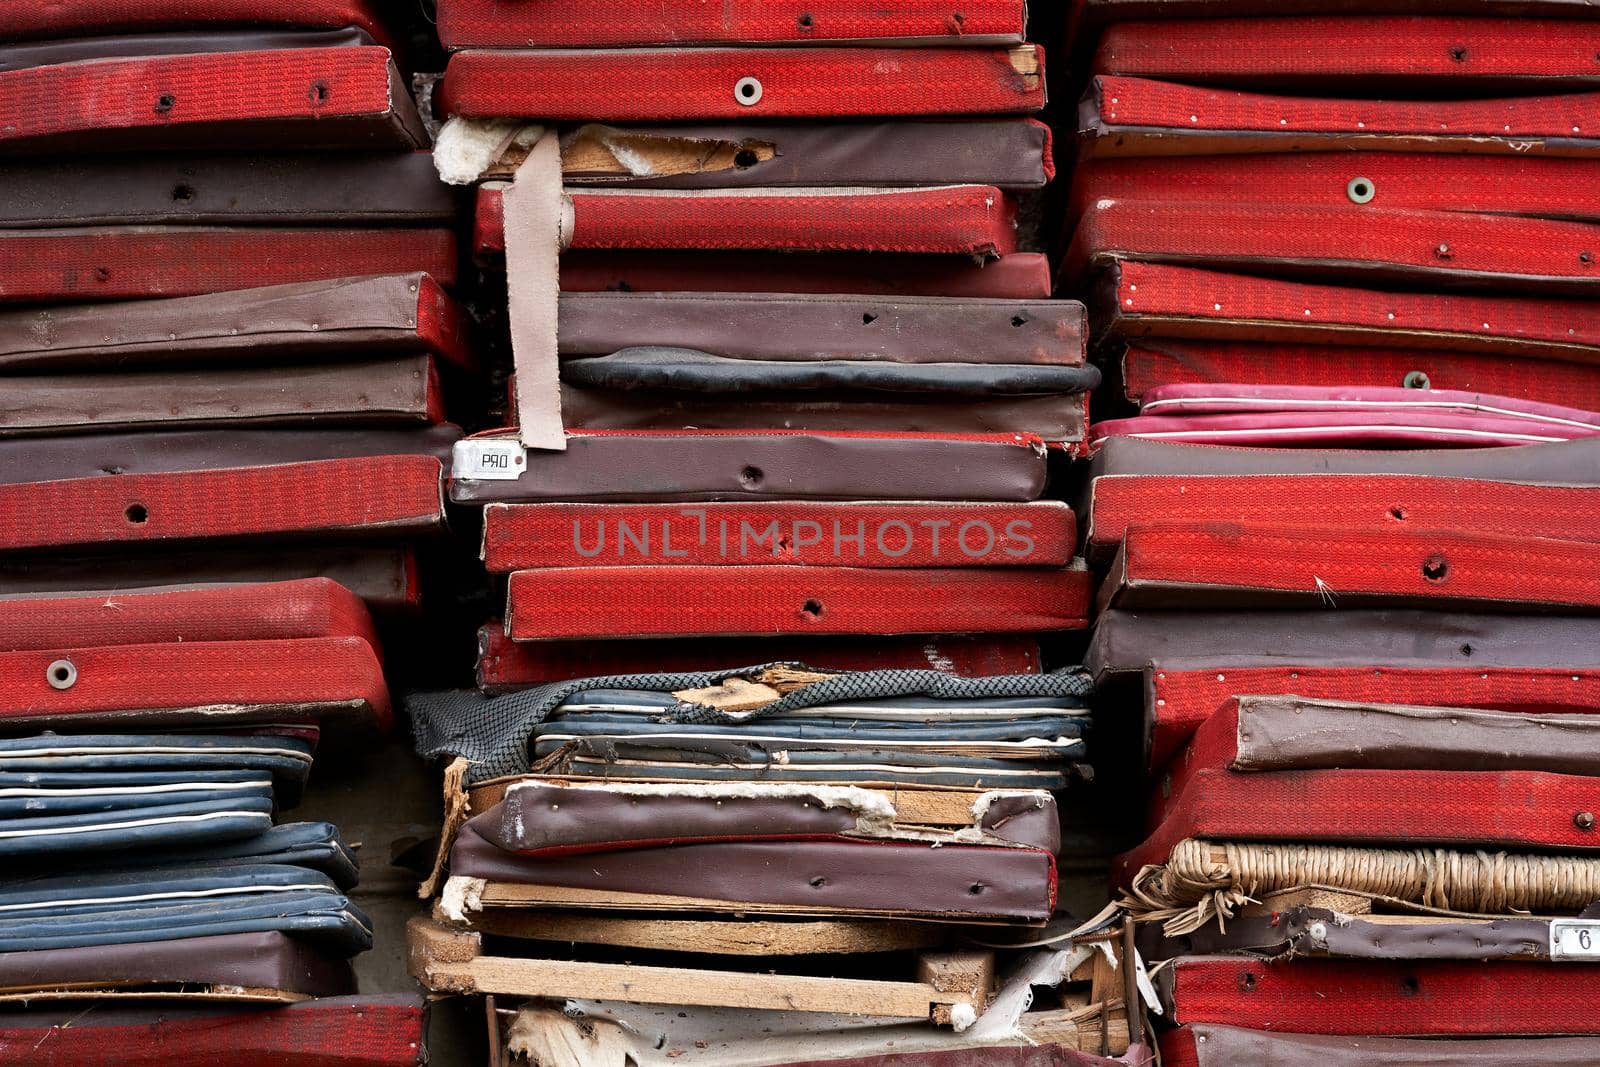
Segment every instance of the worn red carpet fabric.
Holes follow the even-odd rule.
[[[387,34],[379,4],[371,0],[185,0],[181,4],[167,0],[54,0],[39,4],[8,4],[0,13],[0,41],[187,29],[203,26],[253,27],[274,26],[316,29],[360,28],[379,40]]]
[[[443,0],[438,5],[438,35],[446,48],[599,48],[710,44],[883,43],[909,39],[953,45],[1022,41],[1025,5],[1019,0],[914,0],[889,6],[873,0],[822,0],[793,11],[756,2],[665,8],[651,0],[626,0],[599,11],[579,5],[534,6],[520,0]]]
[[[485,509],[482,557],[489,572],[502,573],[531,568],[580,566],[800,564],[823,567],[880,568],[1066,566],[1076,550],[1076,521],[1068,505],[1055,501],[1012,504],[906,502],[902,504],[775,501],[767,503],[647,504],[566,504],[491,505]]]
[[[0,485],[0,512],[12,518],[0,528],[0,549],[64,549],[79,546],[190,541],[294,535],[414,535],[437,531],[443,524],[440,460],[430,454],[336,459],[253,467],[124,474]]]
[[[0,231],[0,303],[78,302],[188,296],[362,275],[426,273],[447,287],[454,284],[457,272],[456,239],[449,229],[400,229],[149,227]]]
[[[1335,208],[1366,206],[1376,209],[1445,210],[1589,221],[1600,219],[1600,209],[1587,192],[1600,177],[1600,160],[1546,156],[1485,156],[1368,151],[1356,152],[1101,159],[1089,161],[1074,172],[1069,217],[1076,219],[1101,198],[1205,204]]]
[[[1432,530],[1420,525],[1354,529],[1323,525],[1292,528],[1231,522],[1200,524],[1191,520],[1176,525],[1132,525],[1100,591],[1099,606],[1149,610],[1296,607],[1411,607],[1444,610],[1554,611],[1579,615],[1600,610],[1600,554],[1595,551],[1592,528],[1583,541],[1537,538],[1515,533],[1464,532],[1447,527]]]
[[[1494,353],[1600,364],[1600,305],[1590,300],[1460,293],[1426,293],[1278,280],[1187,266],[1121,260],[1111,263],[1100,277],[1100,297],[1110,331],[1126,337],[1150,336],[1327,344],[1367,344]]]
[[[647,641],[576,641],[514,642],[506,635],[504,625],[496,620],[479,629],[477,683],[485,691],[496,692],[554,681],[651,672],[670,673],[703,670],[708,663],[753,664],[794,660],[815,667],[841,670],[930,669],[960,676],[1032,674],[1042,671],[1038,639],[1034,635],[1012,634],[899,637],[852,636],[848,637],[675,638]]]
[[[711,190],[639,191],[630,190],[570,192],[574,216],[569,246],[575,250],[638,250],[937,253],[994,257],[1017,251],[1015,205],[996,188],[979,186],[953,186],[929,189],[733,191]],[[479,189],[474,225],[474,248],[480,256],[504,252],[502,186],[490,185]]]
[[[1592,811],[1597,789],[1593,777],[1526,771],[1310,770],[1251,773],[1202,768],[1189,775],[1184,789],[1170,798],[1152,795],[1146,841],[1115,860],[1114,878],[1124,885],[1144,865],[1164,863],[1174,845],[1187,838],[1359,844],[1374,847],[1439,846],[1537,851],[1549,849],[1584,851],[1600,848],[1594,829],[1575,816]]]
[[[581,567],[518,571],[510,576],[506,619],[509,636],[521,640],[732,635],[825,634],[1004,633],[1083,628],[1087,623],[1091,575],[1080,569],[999,568],[875,570],[849,567],[827,568],[776,566]]]
[[[1145,337],[1131,341],[1121,355],[1122,388],[1127,398],[1136,402],[1151,389],[1170,384],[1209,384],[1270,385],[1290,381],[1310,386],[1343,387],[1411,387],[1480,392],[1544,403],[1569,405],[1600,412],[1600,365],[1494,354],[1419,349],[1197,340]],[[1575,356],[1582,354],[1575,346],[1563,352]]]
[[[1588,292],[1600,281],[1600,227],[1585,223],[1478,213],[1423,211],[1356,206],[1280,207],[1248,203],[1222,204],[1160,203],[1101,199],[1082,217],[1062,267],[1062,278],[1083,282],[1091,269],[1112,262],[1149,261],[1227,270],[1286,272],[1348,284],[1400,282],[1458,287],[1536,289],[1539,294]]]
[[[819,118],[1030,113],[1044,106],[1044,54],[1035,44],[1004,48],[861,49],[837,48],[586,50],[467,50],[452,56],[437,102],[437,113],[479,117],[521,117],[560,121],[673,121],[694,119]]]
[[[1189,957],[1178,960],[1161,977],[1163,998],[1172,1009],[1172,1022],[1183,1024],[1224,1023],[1273,1031],[1291,1023],[1296,1033],[1436,1037],[1596,1034],[1598,1025],[1586,1008],[1583,991],[1600,978],[1600,964],[1452,961],[1347,961],[1302,959],[1277,964],[1230,957]]]
[[[1305,475],[1109,476],[1096,479],[1090,485],[1091,506],[1087,537],[1088,551],[1103,562],[1109,559],[1133,526],[1204,524],[1219,531],[1229,526],[1307,530],[1403,537],[1417,530],[1473,531],[1521,538],[1584,541],[1600,540],[1600,487],[1545,485],[1419,475]]]
[[[301,1067],[419,1067],[426,1063],[426,1007],[421,998],[408,995],[312,999],[283,1007],[263,1008],[253,1005],[67,1008],[59,1010],[31,1010],[5,1016],[0,1027],[0,1064],[34,1067],[209,1067],[222,1061],[240,1067],[264,1067],[291,1062]]]
[[[323,147],[420,148],[428,143],[412,102],[385,47],[355,46],[205,53],[94,60],[0,71],[0,153],[132,149],[215,145],[219,139],[245,139],[262,146],[306,148]]]
[[[70,719],[76,729],[107,727],[213,728],[222,723],[302,722],[328,719],[359,728],[388,729],[393,713],[378,656],[365,638],[345,636],[292,639],[201,641],[52,648],[0,653],[0,715],[9,726],[48,725]]]
[[[1084,150],[1092,156],[1205,155],[1220,153],[1377,148],[1398,151],[1450,150],[1479,154],[1548,154],[1590,157],[1600,156],[1600,92],[1578,92],[1536,97],[1533,87],[1520,90],[1528,95],[1462,100],[1357,100],[1259,93],[1110,75],[1091,79],[1079,131],[1089,139]]]
[[[1420,85],[1437,92],[1440,86],[1469,82],[1516,83],[1567,91],[1576,86],[1600,83],[1592,27],[1581,21],[1525,18],[1310,15],[1299,17],[1198,20],[1173,19],[1126,22],[1108,27],[1100,39],[1093,63],[1094,73],[1227,85],[1274,84],[1295,86],[1341,84],[1371,93],[1371,86]]]

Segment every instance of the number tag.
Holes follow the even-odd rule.
[[[1550,924],[1550,956],[1552,960],[1585,960],[1600,959],[1600,920],[1572,919],[1555,919]]]
[[[526,470],[526,453],[521,443],[513,439],[465,439],[455,443],[452,460],[452,476],[459,479],[494,480],[515,480]]]

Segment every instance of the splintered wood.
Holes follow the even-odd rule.
[[[975,1016],[988,1002],[987,976],[992,976],[993,964],[977,958],[986,954],[959,954],[960,960],[932,960],[926,973],[930,980],[904,982],[541,959],[483,956],[480,935],[454,929],[420,916],[408,923],[411,974],[433,993],[472,993],[777,1010],[925,1020],[940,1010],[963,1006]]]
[[[929,924],[869,921],[790,921],[642,918],[620,917],[594,913],[530,910],[487,911],[473,917],[473,929],[494,935],[551,942],[582,943],[676,952],[692,945],[697,952],[742,956],[781,956],[879,953],[938,947],[946,938],[946,933]]]

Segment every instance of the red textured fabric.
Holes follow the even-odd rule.
[[[1177,960],[1170,977],[1174,1024],[1214,1023],[1260,1030],[1384,1037],[1495,1037],[1517,1035],[1575,1035],[1600,1033],[1589,992],[1600,979],[1600,965],[1587,963],[1298,959],[1270,962],[1234,957],[1187,957]]]
[[[1202,724],[1177,756],[1161,770],[1161,791],[1169,795],[1181,794],[1200,770],[1229,770],[1239,756],[1239,700],[1235,698],[1227,701]],[[1276,769],[1272,770],[1261,769],[1242,773],[1276,773]]]
[[[443,525],[442,464],[433,456],[411,455],[341,459],[248,468],[120,475],[0,486],[0,549],[28,549],[299,534],[367,533],[400,536],[437,530]]]
[[[98,131],[142,129],[164,131],[290,120],[307,124],[309,134],[320,133],[315,124],[349,124],[353,143],[377,147],[419,147],[397,118],[396,94],[405,92],[392,81],[391,54],[386,47],[363,46],[207,53],[89,61],[0,72],[0,148],[24,146],[38,139]],[[248,126],[233,125],[234,132],[248,131]]]
[[[285,1067],[422,1067],[426,1062],[426,1010],[419,997],[351,997],[308,1000],[287,1006],[229,1005],[198,1009],[170,1004],[121,1011],[108,1001],[86,1010],[76,1009],[57,1016],[61,1022],[49,1026],[27,1011],[0,1016],[0,1065],[7,1067],[217,1067]]]
[[[1184,789],[1168,798],[1160,789],[1151,794],[1150,836],[1136,849],[1117,858],[1117,876],[1122,885],[1144,865],[1164,863],[1174,846],[1185,839],[1290,841],[1304,843],[1340,843],[1379,848],[1435,845],[1454,848],[1503,848],[1519,851],[1560,850],[1588,851],[1600,848],[1600,835],[1576,826],[1574,815],[1595,810],[1600,784],[1590,777],[1526,771],[1319,770],[1248,773],[1203,768],[1192,772]]]
[[[448,286],[455,282],[457,266],[455,237],[449,229],[298,229],[284,228],[130,227],[110,229],[76,229],[41,231],[0,231],[0,304],[66,300],[75,302],[185,296],[352,276],[426,272]]]
[[[1091,487],[1091,512],[1087,537],[1091,552],[1103,559],[1115,550],[1133,526],[1206,524],[1212,530],[1297,527],[1355,537],[1402,538],[1419,529],[1498,534],[1512,541],[1543,538],[1591,542],[1600,540],[1600,488],[1527,484],[1409,475],[1308,475],[1246,476],[1116,476],[1096,478]],[[1337,563],[1362,563],[1344,558],[1356,552],[1334,551]],[[1331,582],[1333,576],[1319,568],[1316,574]]]
[[[1066,566],[1076,549],[1076,521],[1070,507],[1058,501],[1015,504],[905,504],[772,502],[768,503],[648,504],[565,504],[491,505],[485,510],[482,559],[490,572],[503,573],[529,568],[574,566],[794,564],[883,568]]]
[[[948,114],[1030,113],[1044,106],[1043,52],[1034,44],[1005,48],[944,48],[882,49],[820,48],[518,51],[467,50],[452,56],[440,90],[437,112],[475,117],[518,117],[573,121],[667,121],[693,119],[822,118]],[[747,103],[736,94],[740,81],[749,77],[761,84],[757,99]]]
[[[1502,156],[1367,152],[1090,159],[1074,172],[1070,213],[1075,218],[1101,199],[1295,207],[1448,210],[1595,221],[1600,218],[1600,207],[1589,193],[1600,179],[1600,160],[1543,156]],[[1352,199],[1352,183],[1366,183],[1359,195],[1371,198],[1363,205]]]
[[[1374,272],[1397,276],[1446,278],[1453,283],[1539,282],[1541,291],[1552,284],[1589,289],[1600,277],[1600,227],[1591,224],[1498,215],[1357,207],[1291,207],[1100,200],[1082,217],[1063,266],[1064,276],[1082,278],[1093,266],[1111,259],[1182,261],[1220,267],[1287,267],[1324,274],[1360,277]]]
[[[431,351],[453,366],[474,373],[478,371],[478,363],[472,348],[467,321],[461,309],[433,277],[423,277],[419,283],[415,326],[419,340]],[[451,269],[445,280],[455,281],[455,249],[453,239],[448,250]]]
[[[1195,138],[1195,134],[1321,135],[1365,143],[1383,136],[1405,136],[1447,140],[1455,150],[1502,154],[1532,150],[1592,156],[1600,153],[1594,134],[1600,130],[1600,92],[1477,100],[1347,100],[1267,94],[1197,87],[1147,79],[1107,76],[1094,79],[1089,89],[1098,103],[1100,120],[1111,129],[1092,146],[1096,154],[1206,155],[1218,150],[1247,151],[1262,137]],[[1150,145],[1140,133],[1160,136],[1165,143]]]
[[[1115,328],[1122,334],[1238,339],[1397,344],[1427,349],[1442,348],[1600,362],[1600,302],[1459,294],[1387,292],[1291,282],[1176,266],[1126,261],[1118,264],[1115,291]]]
[[[977,186],[956,186],[947,188],[859,191],[840,195],[804,194],[789,190],[777,195],[757,195],[735,191],[708,193],[570,193],[574,215],[571,245],[573,249],[844,251],[1000,255],[1016,251],[1016,206],[996,188]],[[504,253],[503,196],[499,186],[479,190],[474,228],[475,247],[479,255]]]
[[[1159,1039],[1159,1046],[1162,1064],[1166,1067],[1210,1067],[1202,1061],[1196,1042],[1196,1034],[1186,1027],[1164,1032]]]
[[[367,607],[353,593],[328,578],[313,578],[294,581],[95,595],[0,599],[0,652],[46,648],[179,642],[346,637],[359,637],[377,649],[379,645]]]
[[[1399,349],[1167,340],[1155,339],[1137,342],[1126,349],[1121,359],[1123,388],[1127,398],[1136,402],[1155,387],[1171,384],[1213,384],[1264,385],[1292,382],[1310,386],[1345,387],[1401,387],[1424,378],[1431,388],[1479,392],[1600,411],[1600,367],[1498,355]]]
[[[132,719],[140,723],[186,726],[218,723],[219,716],[250,721],[304,721],[326,715],[357,716],[387,730],[393,716],[380,662],[367,639],[349,636],[279,640],[194,641],[90,647],[64,647],[0,653],[0,717],[9,727],[32,723],[59,725],[59,717],[71,716],[75,727]],[[68,688],[56,689],[50,679],[61,659],[76,668],[76,680]]]
[[[437,32],[445,48],[594,48],[696,44],[785,44],[864,41],[904,38],[941,40],[950,44],[964,44],[968,38],[1001,38],[1022,40],[1025,4],[1020,0],[905,0],[890,7],[876,0],[821,0],[800,11],[750,0],[714,5],[664,7],[656,0],[623,0],[600,9],[566,4],[542,5],[520,0],[441,0],[438,6]]]
[[[477,685],[492,692],[569,679],[638,673],[673,673],[705,670],[707,664],[750,664],[794,660],[814,667],[847,670],[907,669],[934,670],[965,677],[1038,673],[1042,670],[1038,640],[1030,635],[938,636],[911,638],[853,636],[846,639],[824,637],[673,639],[642,642],[514,642],[506,635],[503,623],[492,622],[479,630]]]
[[[520,571],[510,575],[506,619],[509,636],[518,640],[789,634],[878,634],[1031,632],[1086,627],[1091,576],[1081,569],[879,569],[772,566],[714,567],[678,566],[558,568]]]
[[[1441,610],[1473,606],[1586,613],[1600,608],[1600,554],[1594,543],[1453,530],[1431,531],[1419,524],[1375,530],[1321,526],[1283,529],[1224,522],[1201,526],[1190,521],[1177,525],[1135,525],[1128,529],[1113,577],[1101,594],[1101,604],[1200,607],[1223,601],[1242,606],[1415,606]]]
[[[1040,253],[1017,253],[980,263],[970,258],[881,253],[776,256],[760,253],[712,253],[688,252],[604,253],[578,251],[561,256],[561,284],[563,291],[638,291],[767,292],[819,294],[938,296],[980,298],[1045,299],[1052,294],[1053,285],[1048,257]]]
[[[1268,667],[1236,667],[1217,669],[1151,669],[1146,672],[1146,712],[1149,723],[1149,765],[1165,765],[1207,719],[1232,698],[1242,695],[1296,695],[1310,698],[1407,705],[1477,708],[1535,712],[1600,712],[1600,671],[1530,668],[1394,668],[1377,665],[1355,669],[1311,667],[1285,664]]]
[[[1432,84],[1476,80],[1559,80],[1561,88],[1599,79],[1594,31],[1586,22],[1556,19],[1363,15],[1302,17],[1141,20],[1112,24],[1101,38],[1093,63],[1093,72],[1191,82],[1224,83],[1350,80],[1424,80]]]
[[[277,26],[331,30],[355,25],[380,40],[386,33],[379,10],[371,0],[50,0],[38,3],[12,3],[0,8],[0,41],[191,29],[200,26]]]

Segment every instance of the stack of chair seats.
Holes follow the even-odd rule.
[[[727,20],[636,4],[621,12],[536,12],[516,3],[455,0],[439,5],[440,38],[453,55],[432,102],[445,123],[434,159],[446,179],[476,186],[475,251],[487,265],[504,263],[515,375],[508,404],[516,427],[462,441],[452,469],[451,499],[485,508],[484,561],[507,580],[505,611],[481,635],[480,682],[491,691],[595,674],[704,669],[706,664],[793,658],[840,668],[963,666],[1000,674],[1039,669],[1028,635],[1083,626],[1088,592],[1070,513],[1044,497],[1051,460],[1082,453],[1097,370],[1087,365],[1083,306],[1051,299],[1044,255],[1019,249],[1018,205],[1033,212],[1053,171],[1049,129],[1029,116],[1044,104],[1041,50],[1026,42],[1023,5],[1006,0],[955,13],[929,3],[891,12],[844,0],[788,15],[752,9]],[[552,238],[528,214],[544,202],[560,221]],[[535,371],[524,357],[536,340],[543,361]]]
[[[1209,1030],[1224,1027],[1220,1049],[1281,1048],[1287,1062],[1325,1046],[1352,1055],[1357,1042],[1379,1037],[1385,1063],[1436,1062],[1441,1055],[1475,1063],[1554,1061],[1592,1047],[1596,1028],[1582,1010],[1582,988],[1600,972],[1595,960],[1597,878],[1593,773],[1586,756],[1592,715],[1323,700],[1294,696],[1240,696],[1209,718],[1162,778],[1170,799],[1153,798],[1150,839],[1117,861],[1128,907],[1143,920],[1143,957],[1163,963],[1156,977],[1170,1031],[1162,1045],[1181,1062],[1210,1062]]]
[[[1306,3],[1290,10],[1219,0],[1155,7],[1132,0],[1087,0],[1079,26],[1093,68],[1082,103],[1062,283],[1090,295],[1094,355],[1137,414],[1097,422],[1082,507],[1087,556],[1101,577],[1089,664],[1107,712],[1141,724],[1149,795],[1140,843],[1115,861],[1113,877],[1153,975],[1163,1056],[1171,1062],[1586,1063],[1595,1029],[1572,1005],[1594,966],[1594,772],[1579,755],[1599,705],[1600,569],[1595,555],[1600,377],[1594,362],[1596,218],[1581,192],[1600,171],[1592,116],[1600,26],[1563,4],[1384,6]]]
[[[173,12],[168,5],[69,3],[0,14],[0,94],[12,110],[0,125],[7,179],[0,194],[0,471],[0,508],[6,515],[0,592],[15,596],[330,576],[381,610],[416,609],[414,543],[442,527],[441,470],[455,436],[447,400],[475,377],[460,311],[447,290],[456,283],[456,200],[433,175],[427,137],[399,69],[407,60],[375,7],[362,3],[314,3],[257,9],[209,0]]]
[[[1471,10],[1466,15],[1344,14],[1346,6],[1312,4],[1272,17],[1232,17],[1182,18],[1151,18],[1147,9],[1100,29],[1079,117],[1080,155],[1069,203],[1063,282],[1094,295],[1097,347],[1129,400],[1173,384],[1439,389],[1477,392],[1600,411],[1600,373],[1594,370],[1595,213],[1586,201],[1600,151],[1587,111],[1594,104],[1594,24],[1560,3],[1532,4],[1520,15]],[[1134,6],[1113,1],[1096,5],[1105,14]]]
[[[0,909],[9,928],[0,1061],[214,1063],[217,1057],[397,1065],[424,1061],[424,1013],[415,998],[358,998],[347,958],[372,946],[371,922],[345,896],[355,883],[355,859],[329,823],[271,825],[305,776],[314,740],[369,743],[392,727],[394,714],[375,619],[414,619],[419,607],[417,546],[444,532],[443,475],[458,432],[450,421],[477,377],[456,298],[458,200],[435,177],[427,133],[408,87],[409,48],[380,6],[357,0],[278,4],[69,1],[8,6],[0,22],[0,446],[0,728],[11,861]],[[87,1002],[46,1011],[61,997]]]
[[[228,1042],[228,1056],[293,1055],[296,1062],[397,1065],[422,1063],[423,1011],[414,998],[358,998],[349,958],[373,947],[371,922],[346,895],[357,881],[356,859],[331,823],[273,823],[276,814],[297,804],[311,767],[318,731],[280,727],[272,731],[219,734],[48,733],[0,740],[0,847],[7,860],[7,877],[0,883],[1,1063],[204,1063]],[[324,1027],[351,1026],[348,1049],[328,1041]],[[358,1024],[369,1011],[385,1033]]]
[[[966,678],[930,671],[821,672],[791,664],[733,670],[569,680],[485,700],[470,693],[418,696],[409,703],[422,756],[448,759],[446,835],[428,885],[433,914],[412,921],[412,966],[433,991],[484,994],[506,1017],[509,1047],[532,1055],[535,1030],[576,1026],[592,1042],[594,1025],[550,1015],[552,998],[693,1009],[722,1005],[736,1031],[756,1008],[780,1031],[798,1026],[791,1013],[866,1017],[838,1025],[856,1030],[856,1047],[896,1051],[954,1048],[999,991],[992,954],[984,945],[1042,937],[1058,903],[1061,830],[1055,796],[1079,777],[1086,750],[1088,680],[1080,671]],[[1018,1034],[993,1029],[979,1044],[1005,1044]],[[612,1016],[568,1004],[571,1018]],[[903,956],[921,959],[915,984]]]

